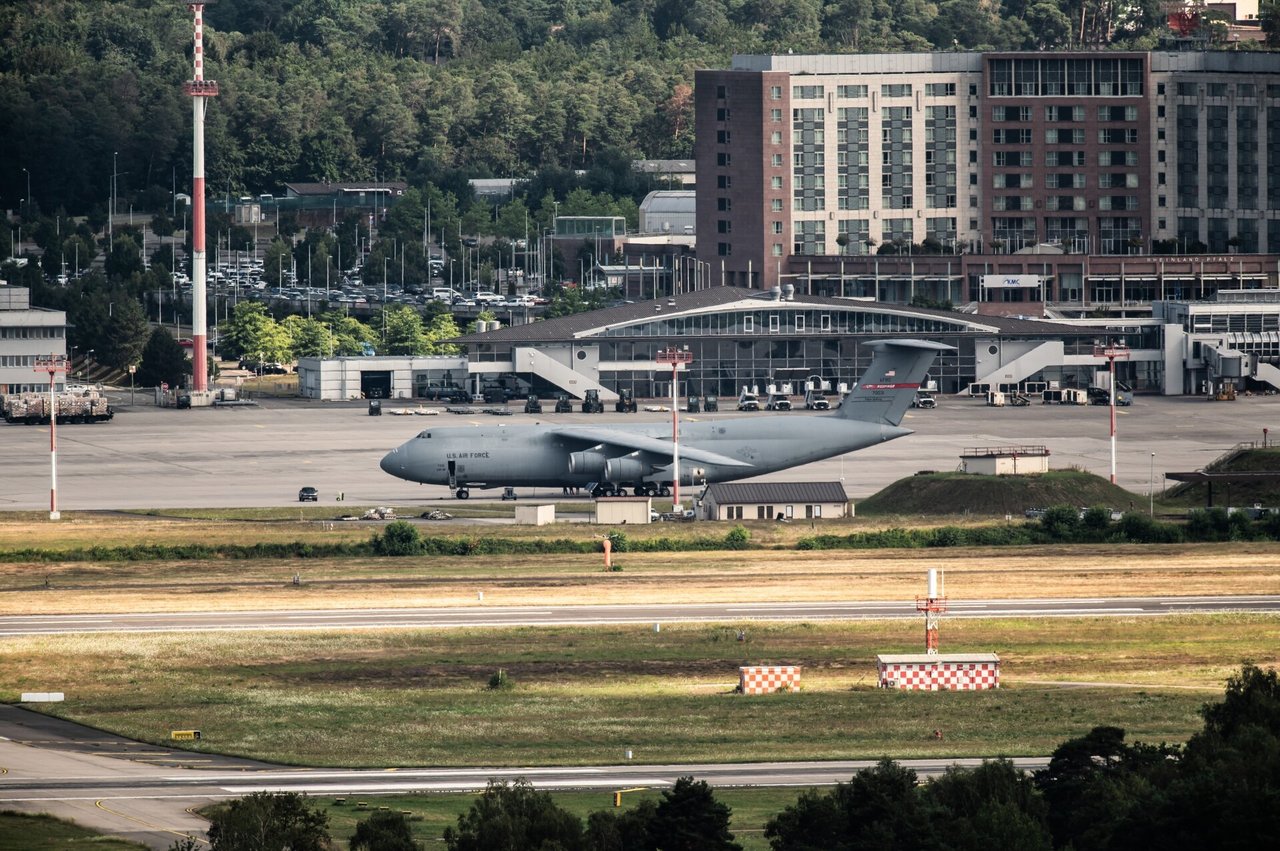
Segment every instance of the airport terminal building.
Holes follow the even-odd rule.
[[[610,402],[625,388],[640,398],[670,399],[670,368],[657,362],[657,353],[673,345],[688,348],[694,360],[682,374],[680,395],[717,395],[731,404],[745,386],[762,395],[773,389],[797,396],[818,383],[833,394],[849,389],[870,361],[863,342],[894,337],[924,338],[952,345],[955,351],[940,356],[930,377],[939,392],[982,394],[991,389],[1032,394],[1053,386],[1095,387],[1108,361],[1095,350],[1101,344],[1127,346],[1129,356],[1115,365],[1120,379],[1136,391],[1177,395],[1210,393],[1224,381],[1261,391],[1280,388],[1280,291],[1222,292],[1212,299],[1156,301],[1151,317],[1050,321],[939,310],[863,300],[731,287],[712,288],[458,337],[464,353],[459,356],[304,359],[298,364],[303,395],[315,398],[430,398],[437,388],[458,386],[476,395],[499,385],[514,399],[533,392],[545,399],[564,392],[577,400],[593,389]]]
[[[745,385],[765,394],[771,387],[800,396],[807,383],[823,382],[832,393],[845,390],[855,382],[871,359],[861,343],[892,337],[925,338],[953,345],[956,351],[940,356],[931,378],[941,393],[961,393],[979,381],[1076,380],[1106,363],[1093,355],[1095,342],[1104,334],[1114,341],[1123,338],[1131,347],[1152,349],[1149,362],[1135,361],[1127,367],[1132,384],[1159,390],[1163,357],[1159,352],[1157,329],[1137,327],[1093,328],[1007,317],[984,316],[780,291],[763,292],[735,287],[714,287],[685,294],[464,336],[468,373],[476,381],[514,381],[545,396],[564,391],[578,398],[592,388],[608,401],[624,388],[641,398],[670,398],[670,368],[656,362],[658,352],[671,346],[687,347],[694,359],[681,378],[680,393],[736,398]]]

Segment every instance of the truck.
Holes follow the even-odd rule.
[[[564,393],[559,393],[556,398],[556,402],[554,408],[554,413],[572,413],[572,404],[569,395]]]
[[[594,389],[585,390],[582,406],[582,413],[604,413],[604,405],[600,398],[599,391]]]
[[[634,413],[638,410],[632,389],[621,389],[619,392],[619,397],[615,404],[615,411],[619,413]]]
[[[107,399],[96,391],[87,391],[82,393],[63,393],[55,395],[54,401],[57,423],[93,423],[109,421],[115,415]],[[4,418],[10,424],[42,425],[50,423],[50,399],[48,394],[36,392],[5,395],[1,404]]]
[[[830,410],[830,402],[822,390],[811,388],[806,391],[804,401],[804,406],[806,410]]]
[[[910,407],[924,409],[933,409],[937,407],[937,402],[932,393],[925,391],[918,391],[915,395]]]
[[[738,411],[760,411],[760,406],[758,396],[749,390],[744,388],[739,397],[737,407]]]
[[[768,397],[765,408],[771,411],[788,411],[792,410],[792,404],[790,399],[787,395],[779,393],[771,393]]]

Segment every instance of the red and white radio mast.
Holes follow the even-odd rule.
[[[184,84],[184,92],[193,100],[193,155],[192,234],[193,392],[207,392],[206,248],[205,238],[204,118],[207,98],[219,95],[217,82],[203,79],[203,2],[188,3],[188,8],[194,15],[194,74],[192,80]]]

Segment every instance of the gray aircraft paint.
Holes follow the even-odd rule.
[[[544,424],[430,428],[385,455],[380,467],[389,474],[414,482],[449,486],[454,489],[494,487],[587,487],[597,483],[633,487],[639,482],[656,485],[673,481],[670,423],[660,422],[601,426]],[[952,347],[928,341],[884,340],[865,344],[876,353],[866,371],[840,408],[829,414],[810,416],[788,414],[705,420],[684,419],[680,428],[681,484],[724,482],[761,475],[851,452],[913,433],[899,423],[937,354]]]

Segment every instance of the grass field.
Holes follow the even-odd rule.
[[[68,822],[45,815],[29,815],[8,811],[0,811],[0,851],[105,851],[142,851],[146,846],[122,840],[106,838],[97,833]]]
[[[53,712],[145,741],[163,742],[171,729],[201,728],[205,736],[197,748],[289,763],[351,766],[600,764],[618,762],[629,747],[637,760],[663,762],[1042,754],[1097,724],[1113,724],[1146,741],[1182,740],[1199,726],[1198,707],[1219,694],[1226,677],[1245,658],[1267,666],[1279,663],[1280,619],[1242,615],[1129,619],[959,620],[944,624],[944,650],[994,650],[1002,656],[1004,688],[995,693],[911,694],[874,690],[874,654],[918,649],[920,626],[913,621],[803,624],[665,625],[659,634],[643,627],[425,631],[29,637],[6,639],[0,669],[0,698],[13,699],[20,690],[63,690],[69,698]],[[738,664],[786,663],[803,665],[803,693],[750,699],[733,694]],[[492,692],[485,684],[499,667],[507,671],[516,687]],[[746,628],[746,642],[735,641],[738,626]],[[929,738],[933,729],[944,730],[944,741]]]
[[[948,593],[957,598],[1124,596],[1159,594],[1270,594],[1280,592],[1280,543],[1220,545],[1116,545],[845,551],[722,551],[691,553],[620,553],[614,558],[620,572],[604,572],[600,554],[452,557],[40,563],[0,563],[0,614],[88,613],[382,606],[474,606],[481,590],[488,605],[666,603],[676,591],[684,602],[737,602],[911,599],[921,592],[925,567],[944,569]]]

